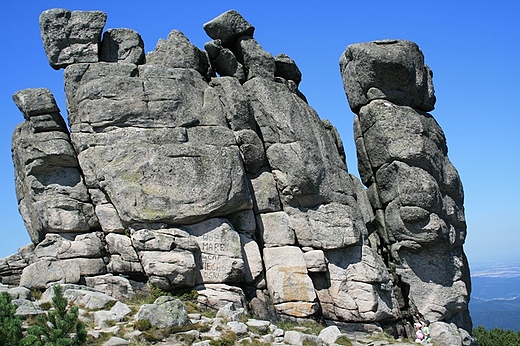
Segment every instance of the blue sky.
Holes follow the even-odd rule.
[[[10,98],[15,91],[31,87],[47,87],[53,92],[64,117],[66,113],[63,89],[63,70],[55,71],[49,66],[43,50],[38,27],[38,15],[46,9],[60,7],[76,10],[103,10],[108,16],[106,28],[130,27],[142,34],[147,52],[153,50],[159,38],[165,38],[172,29],[180,30],[200,49],[209,39],[201,26],[228,9],[236,9],[256,28],[254,36],[264,49],[274,54],[286,53],[297,63],[304,76],[300,88],[320,116],[329,119],[338,129],[345,145],[349,171],[358,175],[352,131],[353,116],[346,102],[338,66],[339,57],[349,44],[387,38],[407,39],[416,42],[424,53],[426,63],[432,68],[437,99],[436,109],[431,112],[446,133],[450,159],[458,170],[464,186],[468,235],[465,247],[471,265],[488,261],[520,262],[520,171],[520,111],[515,103],[520,94],[520,24],[520,1],[374,1],[370,0],[356,1],[149,1],[27,1],[3,1],[0,25],[0,44],[2,55],[0,67],[0,112],[2,116],[0,143],[0,258],[16,252],[17,248],[30,242],[17,209],[10,146],[11,136],[15,126],[24,119]]]

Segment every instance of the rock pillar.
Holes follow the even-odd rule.
[[[463,204],[463,190],[459,175],[447,156],[448,150],[444,133],[429,111],[433,110],[435,101],[431,70],[424,63],[424,57],[418,46],[413,42],[397,40],[386,40],[352,45],[347,48],[339,61],[345,89],[350,107],[355,114],[354,128],[359,170],[362,181],[368,188],[368,195],[375,215],[376,232],[370,236],[371,244],[385,260],[392,273],[399,297],[401,310],[410,320],[419,314],[432,321],[452,322],[463,329],[472,330],[468,310],[470,288],[469,267],[462,247],[466,234],[466,226]]]

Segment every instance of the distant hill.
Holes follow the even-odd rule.
[[[520,331],[520,266],[511,264],[501,265],[496,265],[483,266],[472,269],[472,292],[469,307],[474,327],[481,325],[487,329],[499,328],[509,330]]]
[[[487,301],[476,298],[472,298],[469,305],[474,327],[481,325],[487,329],[499,328],[509,330],[520,331],[520,299],[519,297],[509,300],[491,300]]]

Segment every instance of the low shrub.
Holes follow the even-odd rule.
[[[68,301],[63,295],[62,289],[60,285],[53,286],[54,294],[52,301],[52,305],[53,309],[46,314],[38,315],[36,319],[36,324],[32,326],[28,329],[27,334],[21,341],[20,346],[45,346],[49,345],[70,346],[80,346],[85,344],[87,337],[87,333],[84,324],[78,320],[78,308],[74,306],[67,310]]]
[[[309,319],[303,321],[299,323],[291,320],[283,320],[277,323],[278,328],[282,329],[285,331],[294,330],[298,330],[308,334],[318,335],[326,326],[322,321]]]
[[[219,338],[215,340],[211,340],[210,343],[211,346],[234,346],[237,340],[237,334],[230,330],[228,330],[223,332]]]
[[[498,345],[507,346],[515,346],[520,345],[520,331],[515,332],[511,330],[507,330],[496,328],[490,330],[486,330],[483,326],[479,326],[473,330],[473,334],[477,340],[478,346],[494,346]]]
[[[347,346],[351,346],[353,345],[352,342],[348,337],[344,336],[340,336],[340,337],[336,339],[335,344],[340,345]]]
[[[19,342],[22,337],[22,323],[21,319],[17,316],[15,314],[17,307],[12,303],[11,296],[6,292],[2,292],[0,295],[0,346],[17,346]]]

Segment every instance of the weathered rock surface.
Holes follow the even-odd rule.
[[[41,14],[39,20],[42,39],[47,57],[51,66],[56,69],[63,68],[72,63],[85,62],[98,62],[98,49],[101,38],[101,34],[107,18],[106,14],[100,11],[77,11],[71,12],[65,9],[50,9]]]
[[[431,70],[424,63],[424,57],[418,46],[413,42],[401,40],[381,40],[372,42],[350,45],[341,57],[340,62],[341,71],[350,106],[356,114],[361,107],[376,99],[384,99],[398,105],[408,106],[425,111],[433,111],[435,100]]]
[[[163,328],[174,326],[180,326],[189,324],[188,314],[187,313],[182,302],[178,299],[171,297],[164,296],[157,298],[153,304],[143,304],[136,315],[136,320],[148,320],[152,326]]]
[[[113,62],[119,62],[135,64],[140,64],[144,62],[145,55],[144,52],[144,43],[140,35],[132,29],[123,28],[121,29],[110,29],[104,32],[101,44],[100,61]]]
[[[430,320],[453,323],[459,328],[471,331],[472,327],[467,308],[470,293],[469,268],[462,247],[466,233],[466,224],[464,216],[462,184],[457,172],[447,157],[447,147],[444,133],[431,115],[425,112],[433,109],[435,99],[431,79],[431,74],[418,47],[413,42],[392,40],[366,43],[349,46],[340,60],[345,89],[352,110],[357,113],[354,126],[360,172],[363,183],[368,186],[370,202],[377,216],[377,240],[386,253],[390,265],[396,269],[392,272],[395,287],[400,291],[400,300],[411,306],[406,313],[423,315]]]
[[[12,149],[15,172],[16,191],[19,205],[19,209],[32,241],[36,243],[42,241],[48,232],[81,232],[95,230],[99,225],[83,179],[76,155],[71,145],[67,128],[60,114],[53,96],[47,89],[36,88],[19,91],[13,97],[15,102],[23,113],[26,120],[15,129],[12,140]]]
[[[150,289],[148,284],[167,291],[195,288],[198,304],[236,319],[235,311],[252,312],[263,318],[283,317],[293,319],[321,316],[343,329],[375,322],[396,336],[412,335],[411,324],[418,314],[438,324],[438,334],[472,330],[467,305],[469,294],[468,266],[462,248],[466,233],[461,180],[447,157],[446,137],[431,115],[435,100],[431,74],[417,45],[407,41],[387,40],[349,46],[339,62],[350,106],[356,114],[354,128],[361,181],[348,173],[342,142],[333,124],[317,115],[298,88],[303,76],[295,62],[284,53],[274,57],[253,38],[254,27],[233,9],[203,25],[211,41],[201,50],[175,29],[145,57],[141,35],[130,29],[107,29],[101,38],[106,15],[100,12],[74,12],[58,8],[44,12],[40,18],[43,42],[51,67],[64,69],[69,128],[65,123],[49,89],[25,89],[12,96],[26,120],[15,129],[12,146],[19,209],[34,244],[0,261],[1,283],[45,290],[54,284],[81,284],[91,287],[84,292],[72,286],[66,291],[69,298],[86,307],[107,295],[117,299],[131,299]],[[148,320],[159,328],[190,323],[185,310],[172,298],[163,297],[138,313],[138,320]],[[261,340],[267,343],[334,342],[341,334],[332,327],[320,337],[299,332],[273,332]],[[97,312],[89,318],[101,328],[125,318],[129,310],[117,303],[111,309]],[[252,325],[233,320],[224,327],[245,337]],[[205,337],[221,336],[222,321],[215,319]],[[473,342],[468,334],[455,343]]]
[[[249,23],[235,10],[231,10],[224,13],[203,25],[205,32],[213,39],[218,39],[222,40],[224,45],[233,44],[233,40],[241,36],[253,36],[255,28]]]
[[[30,264],[23,257],[18,254],[14,254],[7,257],[0,259],[0,274],[1,282],[6,285],[8,284],[15,285],[19,283],[21,275],[25,267],[26,267]]]
[[[331,345],[345,343],[348,339],[354,346],[360,346],[368,344],[381,345],[391,344],[399,346],[412,344],[412,342],[398,342],[383,334],[381,327],[374,324],[332,324],[328,326],[308,321],[302,325],[286,323],[282,330],[274,321],[249,318],[243,308],[236,308],[232,302],[219,309],[214,318],[208,318],[199,313],[186,314],[184,307],[189,305],[169,296],[162,296],[156,299],[154,303],[141,305],[140,309],[136,311],[135,301],[127,304],[118,301],[113,304],[89,304],[88,308],[77,301],[70,301],[70,306],[79,306],[80,318],[86,325],[89,339],[94,343],[100,343],[100,340],[108,340],[102,345],[123,345],[136,344],[147,345],[152,344],[164,346],[171,345],[207,345],[215,343],[225,342],[225,338],[236,335],[238,343],[282,345],[286,344],[297,345],[307,344],[320,345]],[[12,302],[18,306],[16,314],[26,317],[47,313],[40,306],[47,306],[54,292],[52,286],[37,300],[30,296],[23,299],[13,298]],[[465,346],[471,339],[464,330],[457,330],[454,325],[438,322],[432,325],[435,330],[435,336],[444,342],[435,342],[440,345],[454,345],[461,339]],[[77,296],[86,297],[95,293],[100,293],[79,285],[62,285],[64,292],[75,291]],[[145,325],[149,322],[154,332],[138,330],[139,325]],[[175,328],[188,331],[175,332]]]

